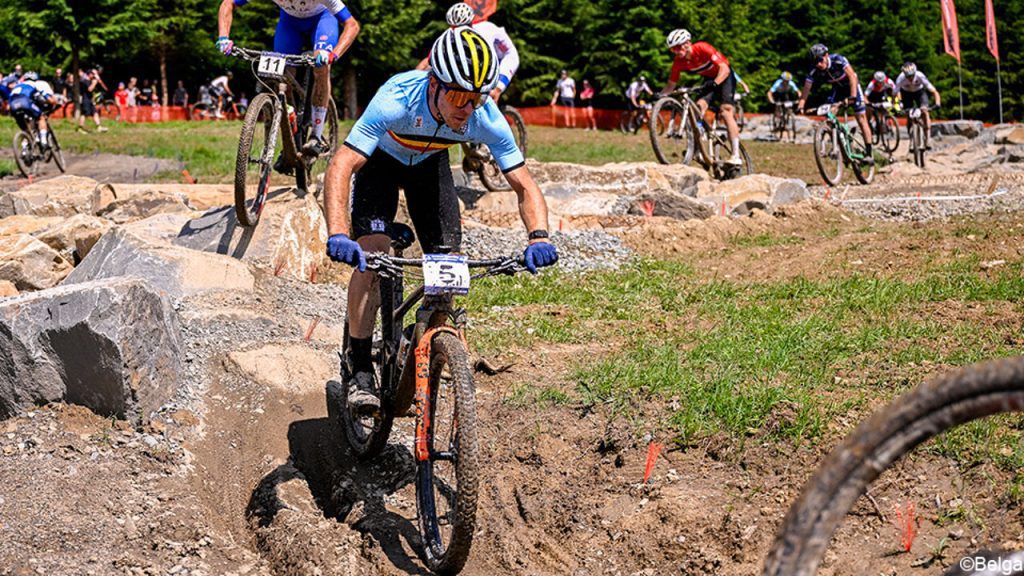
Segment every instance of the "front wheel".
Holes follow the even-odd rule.
[[[891,115],[886,115],[883,124],[883,136],[882,147],[886,150],[887,154],[892,155],[898,147],[900,142],[900,133],[899,126],[895,118]]]
[[[35,144],[31,136],[25,132],[20,131],[15,134],[13,141],[13,148],[15,161],[22,175],[27,178],[34,177],[38,172],[39,163],[35,153]]]
[[[731,157],[731,146],[724,139],[718,138],[714,138],[714,151],[715,165],[720,168],[718,176],[720,180],[726,180],[736,178],[741,176],[753,174],[754,170],[752,159],[744,146],[740,142],[740,157],[742,161],[742,165],[734,165],[727,162]]]
[[[923,384],[895,400],[862,423],[825,459],[789,510],[765,561],[763,576],[811,576],[815,574],[836,529],[872,483],[898,460],[929,439],[967,422],[995,414],[1024,411],[1024,359],[1018,357],[974,365]]]
[[[48,133],[48,139],[50,147],[50,153],[53,160],[60,172],[64,174],[66,165],[62,150],[52,128]]]
[[[693,142],[685,108],[679,101],[670,97],[664,97],[655,102],[652,111],[652,117],[656,121],[649,123],[649,136],[654,153],[658,161],[663,164],[669,164],[676,163],[689,164],[693,156]]]
[[[816,164],[821,175],[827,184],[834,186],[841,182],[843,170],[843,159],[838,140],[837,135],[832,127],[824,123],[819,123],[814,127],[813,136],[813,150]]]
[[[514,139],[524,158],[527,156],[527,147],[528,143],[526,126],[521,114],[517,109],[511,106],[503,106],[502,111],[512,131]]]
[[[240,224],[247,227],[254,226],[258,223],[267,196],[277,137],[277,121],[280,114],[275,98],[270,93],[261,93],[255,97],[244,121],[240,137],[236,159],[234,190],[236,216]]]
[[[457,574],[464,566],[469,554],[475,525],[479,476],[479,446],[473,382],[467,351],[457,336],[448,332],[439,332],[433,338],[429,376],[430,389],[428,419],[417,422],[417,438],[424,431],[428,444],[429,458],[418,462],[416,487],[419,522],[427,567],[437,574]]]
[[[923,169],[925,166],[925,151],[923,122],[918,120],[913,122],[912,127],[912,150],[915,164]]]

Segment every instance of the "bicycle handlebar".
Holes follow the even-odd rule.
[[[258,61],[263,54],[272,54],[277,57],[283,58],[288,65],[297,66],[304,66],[315,67],[315,59],[311,53],[307,53],[299,55],[287,54],[281,54],[268,51],[253,50],[235,46],[230,55],[250,62]]]
[[[500,258],[468,260],[467,264],[469,268],[488,268],[483,275],[512,274],[525,270],[525,259],[520,255]],[[368,270],[401,273],[403,267],[423,266],[423,258],[398,258],[382,252],[372,252],[365,255]]]

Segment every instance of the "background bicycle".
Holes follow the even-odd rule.
[[[511,189],[487,146],[482,144],[474,143],[463,143],[458,147],[449,148],[451,155],[450,161],[454,164],[461,164],[465,174],[476,173],[486,188],[491,191],[498,191]],[[500,109],[508,122],[517,145],[525,159],[528,145],[526,126],[522,117],[518,110],[511,106],[501,105]]]
[[[823,179],[830,185],[837,185],[842,179],[844,164],[851,167],[857,180],[863,184],[868,184],[872,181],[875,171],[875,163],[868,161],[865,143],[857,133],[857,125],[851,126],[845,113],[841,122],[833,111],[835,107],[844,105],[851,101],[847,99],[837,104],[825,104],[817,108],[817,114],[825,118],[816,124],[813,131],[813,152],[816,164]]]
[[[468,317],[464,309],[455,307],[454,296],[468,293],[471,279],[523,271],[518,259],[467,260],[465,256],[427,255],[419,259],[403,259],[401,253],[413,243],[414,235],[408,227],[397,223],[392,229],[392,245],[397,255],[367,254],[367,269],[378,272],[381,305],[374,332],[373,352],[375,387],[380,399],[380,409],[372,413],[358,412],[346,406],[347,384],[353,380],[352,369],[347,365],[348,321],[346,317],[342,358],[342,385],[327,387],[328,412],[341,428],[348,443],[361,458],[376,456],[386,445],[395,419],[406,414],[413,401],[416,407],[414,446],[418,524],[428,568],[440,574],[459,573],[467,560],[475,529],[480,458],[473,375],[465,335]],[[422,283],[405,296],[404,280],[411,276],[421,276]],[[419,303],[414,323],[403,327],[404,317]],[[471,277],[470,268],[484,269]],[[414,273],[412,267],[421,267],[422,274]]]
[[[900,142],[900,132],[898,123],[892,110],[894,105],[889,101],[873,102],[869,104],[872,111],[872,124],[871,124],[873,144],[879,146],[891,157],[896,150]]]
[[[24,113],[14,112],[14,117],[20,129],[13,138],[13,152],[15,162],[23,176],[27,178],[37,176],[44,165],[52,160],[62,174],[65,170],[65,160],[51,121],[47,135],[47,143],[40,142],[36,120]],[[49,116],[48,112],[45,116]]]
[[[910,153],[914,163],[919,167],[924,168],[926,163],[926,152],[929,147],[928,142],[928,136],[926,133],[925,120],[922,108],[918,107],[908,107],[904,109],[907,119],[907,127],[909,142]],[[930,106],[931,111],[939,108],[937,106]]]
[[[771,117],[771,132],[776,139],[780,141],[784,139],[786,133],[788,132],[790,136],[790,141],[794,143],[796,136],[796,123],[794,111],[796,104],[793,100],[775,103],[775,112]]]
[[[234,186],[236,215],[243,226],[255,226],[258,222],[269,190],[271,170],[294,175],[297,189],[318,195],[322,187],[322,178],[330,158],[337,147],[338,134],[336,109],[333,98],[329,98],[324,138],[330,146],[327,152],[314,157],[302,152],[302,147],[312,134],[311,97],[315,80],[313,74],[314,60],[310,54],[288,55],[258,51],[235,47],[232,56],[251,62],[253,73],[264,90],[253,98],[246,113],[240,136],[236,160]],[[289,67],[301,68],[302,81],[298,81]]]
[[[641,109],[634,111],[627,110],[622,112],[619,121],[619,128],[622,133],[627,134],[635,134],[640,130],[646,127],[652,118],[652,112],[653,104],[640,100],[641,105]],[[659,119],[659,123],[657,127],[658,131],[664,131],[665,127],[665,122]]]
[[[96,110],[100,117],[106,120],[120,121],[122,118],[122,112],[120,107],[115,99],[109,96],[104,91],[98,90],[91,97]],[[62,114],[65,119],[75,120],[76,103],[71,99],[62,107]],[[82,97],[90,97],[83,93]]]

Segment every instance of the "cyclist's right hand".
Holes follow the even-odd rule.
[[[344,263],[357,268],[361,272],[366,271],[366,261],[365,254],[361,246],[356,242],[344,234],[335,234],[330,236],[327,242],[327,253],[330,258],[335,261]]]
[[[227,36],[220,36],[215,43],[217,48],[222,54],[226,55],[230,55],[234,45],[233,41]]]

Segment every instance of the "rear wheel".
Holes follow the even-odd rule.
[[[624,134],[628,134],[632,132],[632,112],[627,110],[628,111],[624,111],[620,114],[619,125],[619,130]]]
[[[517,146],[520,150],[525,158],[527,153],[527,147],[528,143],[526,125],[519,111],[515,108],[511,106],[503,106],[502,111],[511,129]]]
[[[834,129],[826,123],[819,123],[814,127],[813,136],[813,150],[816,164],[823,179],[830,185],[836,186],[842,178],[843,166],[843,159]]]
[[[303,156],[301,161],[304,166],[296,171],[296,182],[299,189],[314,194],[315,197],[319,197],[323,189],[326,170],[331,158],[337,149],[338,139],[337,112],[333,98],[328,100],[328,111],[323,135],[330,147],[328,151],[313,159],[308,159]],[[309,137],[313,135],[312,126],[308,132]]]
[[[15,161],[22,175],[27,178],[35,176],[38,172],[39,162],[35,155],[35,146],[31,136],[25,132],[20,131],[15,134],[13,141],[13,148]]]
[[[448,332],[439,332],[433,338],[430,367],[430,394],[429,419],[423,423],[428,441],[429,459],[419,462],[416,487],[419,522],[427,566],[437,574],[456,574],[463,568],[468,557],[474,532],[479,478],[479,451],[473,382],[467,352],[458,337]],[[417,436],[421,427],[418,421]]]
[[[113,100],[107,100],[97,105],[96,108],[101,117],[111,120],[117,121],[121,121],[121,110],[119,105]]]
[[[850,141],[851,157],[847,158],[857,180],[861,183],[866,185],[872,182],[875,171],[875,163],[865,161],[868,157],[866,145],[862,142],[865,140],[858,135],[858,127],[853,127],[850,132]]]
[[[885,132],[884,130],[885,138],[884,144],[887,153],[891,154],[895,152],[899,145],[900,141],[900,132],[898,123],[895,117],[889,114],[887,114],[884,121]]]
[[[740,143],[740,157],[743,163],[738,166],[726,163],[731,157],[732,152],[729,144],[723,139],[719,138],[715,138],[714,143],[714,156],[716,165],[721,167],[718,175],[721,180],[726,180],[752,174],[754,170],[752,159],[742,143]]]
[[[50,153],[53,160],[61,173],[65,173],[65,161],[62,150],[52,129],[48,133],[48,139],[50,147]]]
[[[663,164],[681,163],[687,164],[691,161],[693,153],[692,148],[691,133],[685,109],[681,103],[673,98],[665,97],[654,103],[651,116],[657,120],[649,124],[649,135],[653,150],[658,161]]]
[[[790,508],[767,557],[762,574],[766,576],[811,576],[815,574],[836,529],[871,484],[898,460],[924,442],[961,424],[995,414],[1024,411],[1024,359],[1018,357],[974,365],[921,385],[891,403],[858,426],[826,459],[807,483],[800,497]]]
[[[255,97],[243,124],[236,159],[234,190],[236,215],[239,223],[245,226],[255,226],[259,221],[270,183],[271,168],[274,161],[278,111],[274,97],[266,92]]]

